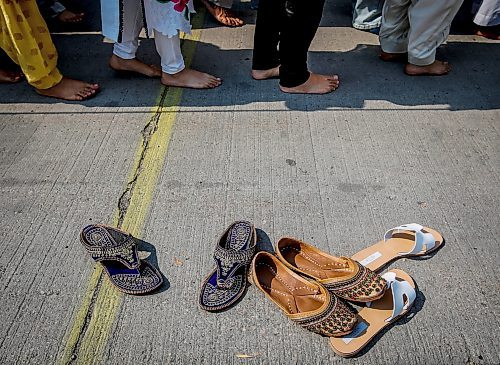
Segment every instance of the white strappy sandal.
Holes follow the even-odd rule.
[[[371,302],[364,308],[359,311],[358,315],[359,319],[358,323],[351,333],[345,336],[336,338],[331,338],[330,343],[334,351],[339,355],[343,357],[350,357],[355,355],[367,345],[373,337],[386,327],[408,313],[416,298],[416,286],[412,278],[405,272],[397,269],[393,269],[381,276],[387,281],[388,287],[384,295],[381,299]]]
[[[386,265],[390,262],[400,258],[426,255],[438,249],[444,242],[442,235],[434,229],[428,228],[415,223],[398,226],[387,231],[384,236],[384,240],[380,241],[373,245],[357,253],[350,258],[357,261],[362,265],[374,271],[378,270]]]

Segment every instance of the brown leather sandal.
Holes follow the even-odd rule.
[[[342,298],[350,301],[361,302],[369,302],[382,297],[386,288],[386,282],[382,277],[353,260],[346,257],[338,257],[332,256],[309,244],[291,237],[283,237],[278,242],[276,246],[277,257],[289,268],[303,275],[313,278],[328,289],[329,291]]]
[[[356,324],[358,316],[340,299],[330,293],[319,283],[311,282],[296,274],[288,268],[273,255],[267,252],[261,251],[254,257],[251,267],[251,281],[294,322],[308,330],[324,336],[333,337],[342,336],[350,333]]]

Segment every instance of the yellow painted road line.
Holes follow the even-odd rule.
[[[117,226],[122,218],[121,228],[135,236],[140,238],[149,210],[155,188],[165,160],[170,139],[182,96],[182,88],[163,88],[157,100],[157,105],[152,112],[151,119],[158,118],[156,128],[145,148],[142,138],[136,153],[134,165],[128,181],[132,181],[136,177],[134,186],[125,215],[121,217],[118,207],[113,218],[113,225]],[[80,307],[74,317],[64,345],[58,355],[57,364],[102,364],[102,356],[122,304],[123,296],[109,281],[100,265],[96,265],[89,280],[87,289]],[[182,37],[189,42],[183,42],[182,48],[186,66],[189,67],[195,53],[196,43],[201,37],[201,27],[203,23],[205,12],[201,10],[193,19],[193,28],[192,35]],[[140,167],[140,173],[137,172]]]

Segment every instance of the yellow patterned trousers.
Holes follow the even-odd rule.
[[[0,46],[14,62],[20,66],[28,82],[37,89],[47,89],[61,82],[62,76],[57,68],[57,52],[51,38],[46,24],[40,13],[35,0],[0,0]]]

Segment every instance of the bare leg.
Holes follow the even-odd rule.
[[[340,82],[338,76],[336,75],[331,76],[315,74],[311,73],[307,81],[299,86],[293,87],[284,87],[280,85],[281,92],[290,93],[317,94],[324,94],[329,93],[335,90],[339,87]]]
[[[243,20],[239,18],[230,10],[219,6],[214,4],[207,0],[201,0],[211,15],[220,23],[227,26],[234,27],[238,27],[244,24]]]
[[[432,64],[424,66],[419,66],[408,63],[405,68],[405,73],[410,76],[437,76],[446,75],[451,69],[451,65],[447,62],[435,60]]]
[[[128,72],[133,72],[141,74],[150,77],[154,78],[158,78],[162,76],[161,67],[154,65],[148,65],[144,63],[136,58],[130,59],[124,59],[117,56],[114,53],[109,60],[109,66],[114,70],[119,72],[123,71]]]
[[[21,71],[17,71],[7,70],[0,69],[0,83],[16,83],[20,81],[21,81],[24,75]]]
[[[186,68],[176,74],[172,74],[162,73],[161,82],[163,85],[170,86],[190,88],[201,89],[215,88],[221,85],[222,81],[221,79],[216,77],[209,74]]]
[[[63,77],[60,83],[50,88],[46,89],[35,89],[40,95],[52,97],[65,100],[75,101],[79,101],[87,99],[93,96],[98,92],[99,88],[99,84],[92,84],[81,81]]]
[[[406,53],[391,53],[385,52],[381,50],[379,57],[382,60],[388,62],[402,62],[406,63],[408,58],[408,54]]]
[[[273,78],[278,78],[279,76],[279,66],[277,66],[277,67],[266,70],[253,70],[251,71],[252,77],[256,80],[263,80]]]

